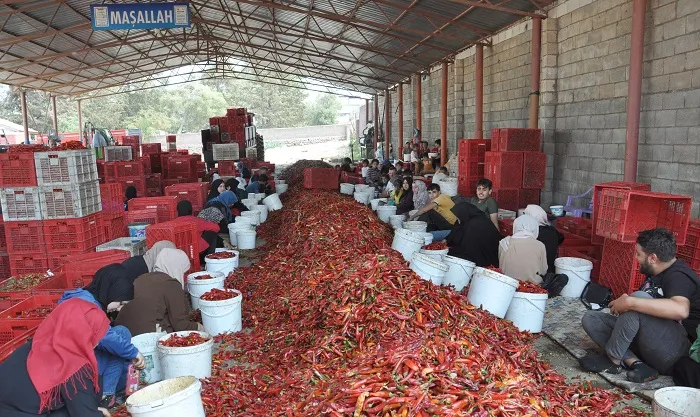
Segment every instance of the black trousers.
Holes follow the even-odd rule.
[[[206,255],[215,253],[215,249],[218,247],[223,247],[223,240],[218,233],[211,231],[204,231],[201,236],[205,240],[206,240],[209,246],[206,250],[200,253],[200,264],[204,265]]]
[[[429,232],[441,230],[452,230],[453,225],[448,222],[440,213],[433,209],[419,216],[418,220],[427,222],[427,231]]]

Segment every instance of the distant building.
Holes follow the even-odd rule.
[[[4,119],[0,119],[0,145],[9,144],[20,144],[24,142],[24,129],[22,125],[14,123]],[[30,141],[33,139],[31,138],[39,132],[30,128],[29,131],[30,137]]]

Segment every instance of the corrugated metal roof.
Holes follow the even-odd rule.
[[[160,77],[179,67],[195,64],[204,64],[203,76],[235,76],[241,68],[229,65],[230,59],[247,64],[242,73],[250,75],[265,74],[267,80],[287,81],[292,76],[303,77],[336,87],[371,94],[388,87],[488,37],[528,15],[534,16],[537,11],[554,0],[333,0],[190,0],[193,26],[186,30],[118,31],[91,31],[89,17],[91,0],[29,0],[0,5],[0,82],[20,87],[47,90],[58,94],[79,95],[98,89]],[[129,0],[144,3],[149,0]]]

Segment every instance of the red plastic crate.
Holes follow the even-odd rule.
[[[485,152],[486,152],[491,150],[491,141],[486,139],[462,139],[458,141],[458,160],[461,162],[485,162]]]
[[[143,164],[139,161],[116,161],[114,162],[105,162],[105,176],[108,182],[115,182],[130,179],[139,179],[143,177],[144,173]]]
[[[4,221],[1,215],[0,216],[0,251],[5,251],[7,250],[7,246],[5,234],[5,226]]]
[[[492,181],[494,190],[507,189],[512,189],[521,188],[523,180],[522,178],[523,172],[523,162],[524,158],[522,152],[485,152],[485,171],[484,175]]]
[[[514,211],[518,211],[520,199],[519,201],[520,189],[497,189],[492,191],[492,197],[498,202],[498,207],[504,209]],[[473,192],[475,194],[475,187]]]
[[[518,204],[518,208],[525,208],[529,204],[533,204],[540,205],[540,189],[520,189],[519,191]]]
[[[240,158],[239,161],[244,164],[244,166],[251,170],[257,167],[257,163],[258,163],[257,159],[253,158]]]
[[[166,222],[177,218],[177,205],[178,201],[177,197],[169,196],[164,196],[160,197],[148,197],[131,199],[128,203],[128,207],[129,211],[134,210],[157,209],[158,215],[158,223]]]
[[[498,222],[501,235],[506,236],[511,236],[513,232],[513,227],[514,219],[499,219]]]
[[[2,153],[0,156],[0,187],[16,187],[37,186],[37,177],[35,169],[34,153]]]
[[[140,136],[138,135],[127,135],[122,137],[120,142],[124,145],[129,145],[127,146],[136,145],[140,145]]]
[[[490,151],[499,151],[500,149],[500,129],[496,128],[495,128],[491,130],[491,138]]]
[[[146,144],[142,144],[141,147],[141,154],[145,156],[146,155],[148,155],[161,152],[161,144],[159,143],[150,143]]]
[[[639,265],[636,259],[636,243],[627,243],[605,238],[601,263],[599,280],[600,284],[611,288],[615,297],[618,297],[624,293],[630,294],[638,289],[644,282],[647,277],[639,272]]]
[[[542,189],[545,184],[545,180],[547,164],[547,155],[542,152],[523,152],[524,157],[523,162],[523,178],[522,187],[526,189]]]
[[[167,175],[170,179],[170,177],[196,177],[197,168],[196,163],[197,161],[188,155],[182,155],[180,156],[173,156],[167,159]]]
[[[304,187],[311,189],[337,189],[339,186],[337,169],[333,168],[306,168],[304,171]]]
[[[274,173],[275,169],[275,165],[274,163],[266,162],[258,162],[256,168],[257,169],[264,168],[262,167],[267,167],[268,169],[268,175]]]
[[[161,161],[163,153],[153,153],[148,155],[150,157],[151,161],[151,172],[154,173],[162,173],[162,163]]]
[[[87,250],[93,249],[98,245],[104,242],[104,231],[101,220],[101,214],[99,213],[75,219],[45,220],[43,223],[47,253],[54,253],[83,252]]]
[[[7,251],[10,253],[35,252],[38,250],[43,250],[45,243],[43,225],[43,221],[13,221],[5,223],[5,237],[7,244]]]
[[[42,317],[33,318],[21,317],[20,313],[40,308],[48,308],[52,309],[56,307],[61,296],[56,294],[54,295],[34,295],[16,304],[12,307],[3,311],[0,311],[0,320],[6,320],[8,319],[21,321],[34,320]]]
[[[151,165],[151,160],[150,156],[146,155],[148,156],[143,156],[138,158],[138,161],[141,162],[143,169],[144,174],[148,174],[152,172]]]
[[[603,189],[622,189],[627,190],[650,191],[651,189],[650,184],[641,183],[623,182],[614,181],[614,182],[601,183],[594,185],[593,192],[593,201],[592,224],[593,222],[591,241],[595,244],[603,244],[605,238],[596,234],[598,209],[602,194]]]
[[[485,162],[468,161],[464,161],[460,159],[458,163],[458,170],[457,174],[458,178],[463,178],[464,181],[478,180],[485,177]]]
[[[112,217],[122,216],[124,213],[124,190],[121,184],[117,183],[107,183],[103,184],[100,184],[100,192],[102,204],[102,211],[104,215]]]
[[[689,265],[694,269],[700,269],[700,219],[690,218],[685,244],[677,246],[677,258],[684,260]]]
[[[61,270],[62,271],[55,271],[55,275],[51,278],[43,283],[35,287],[32,291],[32,295],[61,295],[66,291],[78,288],[82,288],[85,284],[82,278],[69,279],[65,272]],[[87,283],[91,282],[92,278]]]
[[[27,332],[36,328],[44,319],[39,318],[37,319],[31,319],[19,322],[15,320],[0,319],[0,344],[1,348],[5,348],[5,345]]]
[[[220,176],[235,176],[239,174],[237,174],[236,165],[235,167],[236,162],[234,161],[218,161],[218,172]]]
[[[476,192],[476,185],[479,179],[468,179],[464,177],[458,177],[458,194],[464,196],[475,196]]]
[[[135,187],[137,192],[137,196],[144,196],[146,191],[145,181],[145,178],[135,179],[121,180],[121,184],[124,195],[126,193],[126,189],[131,186]]]
[[[111,219],[102,218],[102,225],[104,232],[104,238],[102,243],[108,242],[117,238],[122,237],[126,237],[128,234],[126,224],[126,216],[121,216]]]
[[[58,269],[59,272],[63,272],[71,286],[66,288],[78,288],[88,285],[91,281],[96,271],[105,266],[115,263],[120,263],[128,259],[131,255],[128,251],[117,249],[113,249],[104,251],[70,255],[61,259],[61,265]],[[44,290],[47,283],[36,287],[37,290]]]
[[[0,252],[0,281],[10,277],[10,267],[9,256],[7,252]]]
[[[542,133],[540,129],[512,128],[500,128],[498,134],[498,150],[503,151],[533,151],[537,152],[541,150],[541,139]]]
[[[158,216],[158,212],[157,208],[148,208],[150,209],[130,210],[126,212],[126,225],[134,223],[142,223],[155,224],[159,222]]]
[[[579,235],[582,230],[590,230],[592,227],[592,220],[580,217],[560,217],[556,219],[556,227],[571,233]]]
[[[177,198],[178,202],[188,200],[192,205],[193,209],[201,209],[205,204],[209,189],[208,184],[203,182],[197,182],[195,183],[183,183],[170,186],[166,188],[164,192],[166,196],[173,196]]]
[[[41,320],[37,320],[30,323],[32,327],[26,331],[22,325],[27,322],[18,323],[14,325],[10,324],[0,324],[0,339],[5,339],[2,335],[4,333],[10,337],[10,341],[4,343],[0,340],[0,363],[7,359],[15,350],[25,344],[29,338],[33,336]]]
[[[147,247],[150,248],[158,241],[165,240],[173,242],[177,248],[185,252],[190,260],[191,266],[189,273],[198,271],[200,270],[199,253],[199,241],[200,235],[197,225],[194,221],[179,219],[148,226],[146,232]]]
[[[152,174],[145,174],[145,185],[147,192],[150,190],[162,190],[162,175],[159,173]]]
[[[11,276],[13,276],[34,273],[45,273],[48,269],[48,259],[47,255],[43,250],[38,253],[33,253],[11,254],[9,256]]]
[[[578,250],[578,248],[567,247],[565,246],[560,246],[558,250],[558,257],[571,257],[585,259],[589,261],[593,264],[593,268],[591,272],[591,278],[596,282],[598,282],[600,274],[600,267],[601,261],[590,256]]]
[[[362,179],[361,175],[345,172],[341,172],[341,176],[340,179],[341,183],[357,184],[361,184],[362,183]]]
[[[176,141],[176,135],[167,135],[166,138],[166,142],[169,143],[175,143]]]
[[[623,242],[635,242],[640,231],[659,227],[668,229],[676,235],[677,244],[682,246],[685,242],[692,203],[692,197],[660,193],[612,189],[606,189],[602,191],[602,196],[598,210],[596,231],[597,235]]]
[[[560,246],[565,247],[577,247],[579,251],[587,253],[593,250],[594,245],[590,241],[590,239],[582,237],[572,233],[558,229],[564,236],[564,240]]]

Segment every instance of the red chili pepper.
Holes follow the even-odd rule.
[[[545,294],[549,292],[538,285],[537,285],[533,283],[525,281],[521,281],[517,290],[517,292],[527,293],[540,294]]]
[[[206,274],[207,275],[200,275],[193,278],[196,280],[206,280],[214,278],[210,275]]]
[[[223,252],[219,252],[212,254],[210,254],[205,257],[208,259],[228,259],[235,258],[236,254],[233,252],[225,251],[221,251]]]
[[[440,242],[433,242],[428,245],[424,247],[424,249],[429,250],[442,250],[450,248],[445,244]]]
[[[235,298],[239,293],[228,291],[222,290],[215,288],[200,296],[200,300],[213,301],[218,301],[230,299]]]
[[[64,150],[82,150],[86,149],[81,142],[75,141],[70,141],[72,142],[67,142],[59,144],[59,145],[54,149],[59,151]]]
[[[42,145],[36,145],[38,144],[30,145],[21,144],[17,145],[13,145],[8,147],[8,153],[28,153],[41,152],[50,151],[49,147]]]
[[[195,346],[206,342],[211,339],[202,337],[199,333],[191,333],[186,336],[181,336],[174,334],[167,339],[159,342],[160,345],[170,347],[180,347]]]

